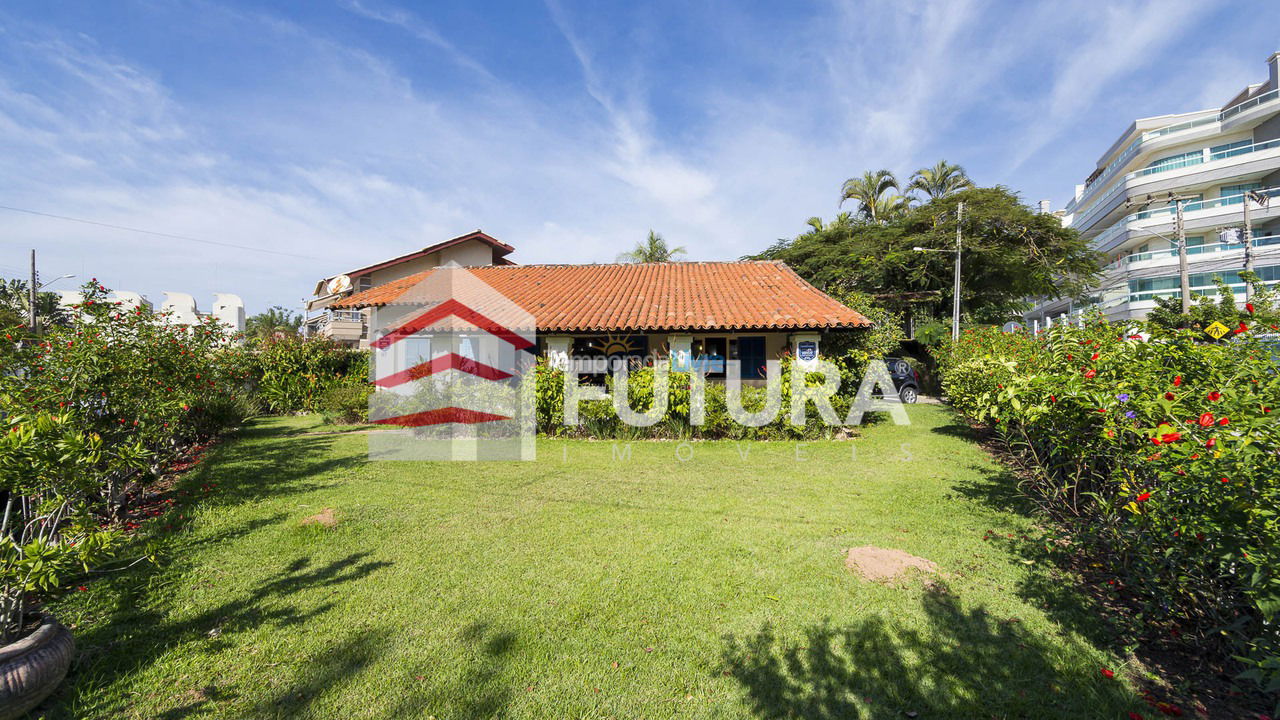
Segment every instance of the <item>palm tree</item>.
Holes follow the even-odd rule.
[[[854,200],[858,202],[858,213],[872,222],[877,223],[885,222],[908,207],[911,199],[894,191],[901,189],[899,183],[891,171],[884,169],[876,171],[865,171],[863,176],[848,179],[842,186],[841,205],[847,200]]]
[[[946,196],[963,189],[973,187],[973,183],[967,176],[963,167],[941,160],[930,168],[922,168],[914,173],[907,191],[919,191],[929,200],[935,200]]]
[[[265,312],[257,314],[248,318],[245,324],[245,333],[248,337],[263,340],[280,336],[298,336],[302,322],[302,318],[300,314],[280,306],[273,306]]]
[[[29,315],[30,299],[27,281],[14,279],[8,280],[0,279],[0,314],[4,319],[3,323],[6,327],[27,324]],[[45,328],[56,325],[68,325],[71,320],[71,315],[59,302],[59,296],[52,292],[41,291],[37,294],[36,309],[38,327]]]
[[[650,229],[646,241],[637,243],[635,249],[618,255],[618,261],[625,263],[667,263],[675,261],[676,256],[687,253],[683,246],[669,248],[662,236]]]

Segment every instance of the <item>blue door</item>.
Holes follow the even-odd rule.
[[[750,337],[739,337],[738,342],[738,353],[741,364],[741,379],[759,379],[765,377],[765,338],[761,336],[752,336]]]

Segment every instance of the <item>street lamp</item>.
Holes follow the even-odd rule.
[[[957,216],[956,239],[954,250],[947,250],[927,248],[917,246],[912,249],[916,252],[955,252],[954,270],[953,303],[952,334],[953,343],[958,341],[960,332],[960,301],[961,279],[961,256],[962,252],[961,233],[961,221],[963,216],[964,202],[959,202],[957,208]]]
[[[50,285],[59,281],[63,279],[67,279],[77,277],[73,274],[66,274],[42,284],[39,286],[38,290],[42,290]]]

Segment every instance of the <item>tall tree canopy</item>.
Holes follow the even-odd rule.
[[[663,263],[675,261],[676,256],[685,254],[686,250],[682,245],[671,249],[662,236],[650,229],[646,241],[637,243],[633,250],[618,255],[618,261],[628,263]]]
[[[248,338],[263,340],[278,336],[298,336],[303,320],[302,315],[281,306],[274,306],[266,311],[252,316],[247,319],[245,325],[245,333]]]
[[[964,201],[961,310],[974,321],[1001,322],[1026,306],[1026,298],[1038,296],[1079,296],[1098,271],[1098,256],[1075,230],[1063,227],[1056,216],[1034,213],[1007,187],[959,189],[915,208],[894,219],[878,223],[866,222],[842,213],[829,223],[809,221],[810,230],[790,240],[781,240],[754,258],[782,260],[818,287],[834,291],[858,290],[873,295],[895,312],[915,310],[940,317],[950,314],[952,291],[957,202]],[[916,246],[949,252],[915,252]]]
[[[841,206],[846,201],[856,201],[858,215],[872,223],[882,223],[899,216],[910,207],[910,197],[899,192],[900,188],[898,181],[892,172],[886,169],[875,171],[865,171],[861,177],[848,178],[842,186],[841,195]]]
[[[6,280],[0,277],[0,324],[6,332],[16,336],[12,329],[17,328],[25,328],[28,322],[30,303],[28,281],[17,279]],[[59,305],[59,297],[56,293],[42,291],[37,294],[36,306],[38,326],[43,329],[55,325],[64,325],[70,322],[70,315]]]
[[[912,192],[920,192],[926,202],[941,198],[963,189],[972,188],[973,184],[961,166],[949,163],[945,160],[941,160],[930,168],[921,168],[914,173],[908,186],[908,190]]]

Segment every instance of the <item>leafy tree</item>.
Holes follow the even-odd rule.
[[[949,252],[914,252],[915,246],[950,251],[955,247],[956,203],[964,201],[961,310],[973,321],[1002,322],[1027,306],[1026,298],[1037,296],[1079,296],[1098,272],[1098,256],[1075,230],[1063,227],[1056,217],[1034,213],[1007,187],[961,189],[915,208],[903,216],[881,223],[860,223],[838,217],[830,223],[810,224],[810,230],[791,240],[781,240],[754,258],[783,260],[807,280],[830,292],[852,289],[871,294],[895,312],[937,317],[951,314],[954,256]]]
[[[0,327],[9,333],[16,328],[24,333],[28,324],[30,301],[29,286],[26,281],[15,279],[6,280],[0,279]],[[38,292],[36,302],[37,325],[41,330],[56,326],[64,326],[70,323],[70,316],[59,303],[59,295],[51,292]]]
[[[941,198],[963,189],[970,188],[974,186],[961,166],[952,164],[940,159],[934,166],[917,170],[913,175],[907,189],[913,191],[921,193],[927,202]]]
[[[848,178],[843,185],[841,192],[841,206],[847,199],[858,202],[857,213],[871,223],[882,223],[904,214],[910,206],[910,198],[896,191],[900,190],[900,185],[892,172],[886,169],[875,171],[865,171],[861,177]]]
[[[292,337],[299,334],[303,319],[301,315],[281,306],[273,306],[265,312],[250,317],[246,320],[245,331],[247,336],[253,339],[262,340],[281,336]]]
[[[686,249],[682,246],[670,248],[663,237],[651,229],[646,240],[642,242],[638,242],[633,250],[618,255],[618,261],[626,263],[664,263],[675,262],[676,256],[686,254]]]

